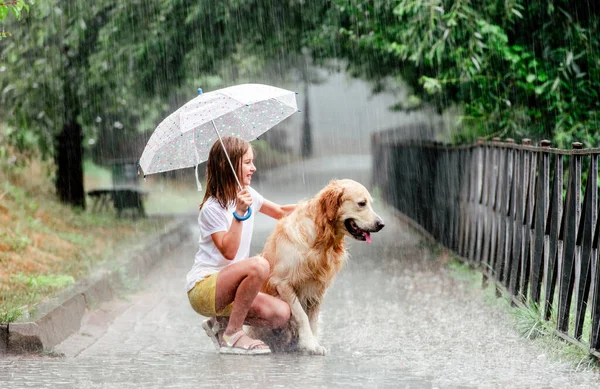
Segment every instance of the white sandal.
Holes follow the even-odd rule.
[[[256,348],[258,347],[267,345],[263,341],[250,338],[242,329],[231,336],[223,335],[223,341],[224,345],[220,348],[219,352],[225,354],[248,355],[262,355],[271,354],[271,349],[267,347],[265,348]],[[240,340],[245,338],[250,339],[249,343],[245,345],[237,345]]]
[[[220,323],[214,318],[210,318],[202,322],[202,327],[205,331],[207,335],[212,341],[217,351],[220,351],[221,345],[218,336],[219,331],[224,330],[220,325]]]

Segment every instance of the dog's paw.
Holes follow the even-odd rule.
[[[320,345],[316,342],[311,342],[311,343],[303,345],[298,345],[298,350],[302,353],[308,355],[319,355],[323,356],[327,355],[327,351],[326,348]]]
[[[317,355],[326,356],[327,354],[327,349],[324,347],[320,345],[318,345],[309,353],[312,355]]]

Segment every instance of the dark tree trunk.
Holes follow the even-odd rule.
[[[59,198],[62,202],[75,206],[85,208],[85,194],[83,180],[83,171],[82,128],[77,122],[76,118],[72,118],[69,122],[64,123],[62,131],[56,138],[56,152],[55,161],[57,166],[56,187]]]
[[[82,146],[83,134],[81,126],[77,120],[80,103],[77,97],[76,83],[77,77],[77,69],[69,59],[69,47],[65,46],[63,50],[66,60],[65,60],[63,76],[63,94],[64,98],[63,117],[63,126],[62,131],[56,136],[56,144],[55,161],[57,168],[56,183],[55,183],[59,199],[64,203],[85,208],[85,196],[83,178],[83,151]]]

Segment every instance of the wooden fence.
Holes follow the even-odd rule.
[[[541,319],[554,323],[557,335],[586,349],[596,357],[600,357],[600,270],[598,264],[598,237],[600,230],[598,214],[598,157],[600,149],[582,149],[581,143],[574,143],[571,150],[552,149],[549,141],[543,141],[536,147],[526,138],[520,145],[509,139],[502,142],[498,139],[466,146],[449,146],[436,143],[413,143],[400,141],[397,131],[377,133],[372,136],[373,168],[373,184],[380,188],[385,201],[417,223],[441,243],[470,263],[481,268],[485,278],[493,280],[499,289],[509,294],[516,304],[534,304],[539,307]]]

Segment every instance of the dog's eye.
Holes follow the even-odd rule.
[[[366,201],[362,201],[358,203],[358,206],[361,207],[365,207],[367,203]]]

